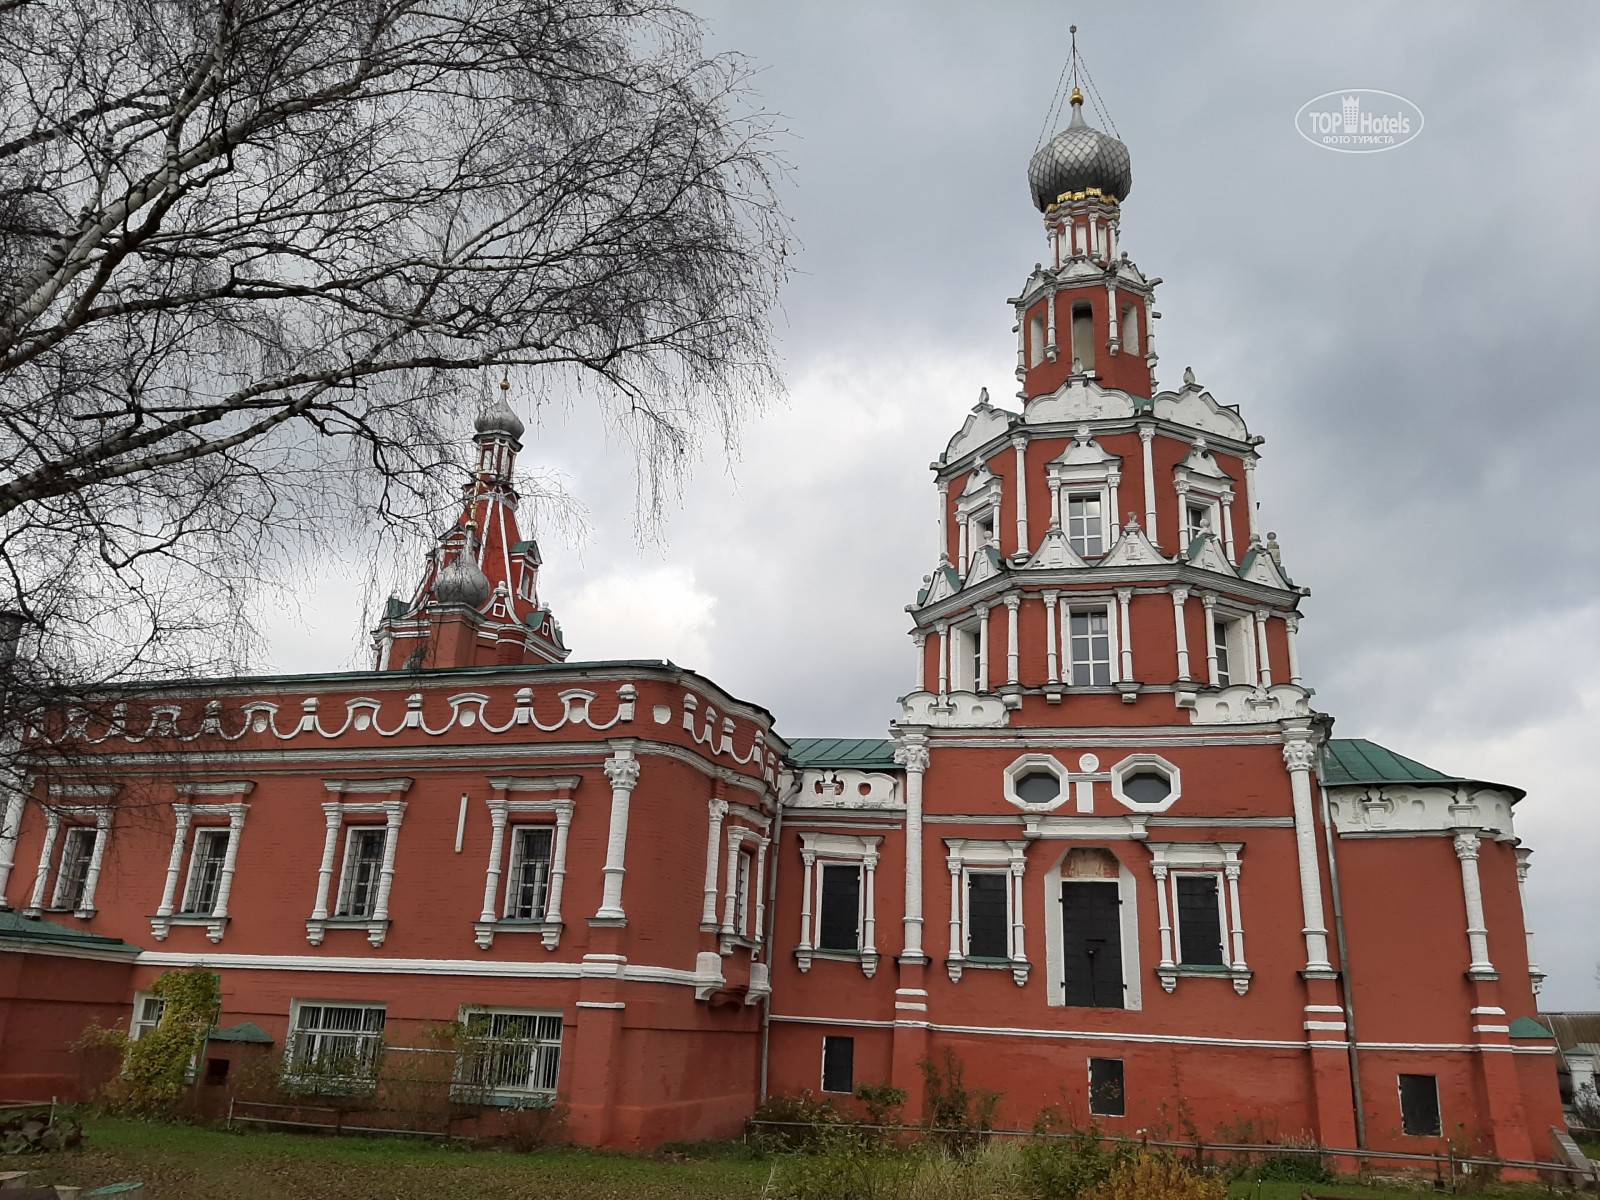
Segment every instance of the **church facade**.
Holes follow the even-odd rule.
[[[220,976],[224,1026],[273,1043],[288,1067],[335,1064],[354,1076],[444,1022],[483,1032],[503,1048],[485,1085],[493,1104],[565,1103],[574,1139],[623,1148],[735,1134],[763,1097],[889,1083],[908,1090],[907,1118],[921,1115],[923,1062],[961,1061],[967,1085],[1000,1091],[1003,1123],[1026,1128],[1044,1106],[1113,1131],[1213,1138],[1240,1125],[1345,1149],[1462,1150],[1542,1160],[1562,1119],[1551,1036],[1535,1021],[1539,973],[1521,898],[1530,855],[1513,832],[1520,789],[1437,771],[1368,742],[1332,737],[1297,657],[1302,588],[1260,522],[1254,473],[1263,439],[1187,374],[1175,390],[1156,386],[1154,280],[1120,249],[1120,209],[1132,186],[1127,148],[1086,122],[1075,94],[1071,122],[1029,164],[1049,250],[1016,298],[1018,404],[978,403],[935,463],[933,568],[910,610],[915,677],[883,739],[785,738],[769,712],[670,662],[575,662],[538,590],[539,548],[518,529],[514,469],[523,428],[504,398],[477,420],[478,466],[413,595],[389,601],[367,671],[184,684],[44,723],[36,733],[77,748],[8,806],[0,835],[0,1098],[70,1093],[67,1010],[139,1030],[160,1015],[150,985],[170,968],[207,967]]]

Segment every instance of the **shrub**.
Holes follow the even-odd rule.
[[[986,1089],[967,1089],[964,1083],[964,1062],[952,1048],[945,1047],[940,1063],[929,1057],[920,1063],[924,1078],[924,1124],[939,1143],[951,1149],[964,1152],[981,1143],[983,1133],[993,1128],[995,1113],[1003,1093]]]
[[[1060,1123],[1044,1115],[1035,1125],[1036,1136],[1021,1146],[1022,1174],[1029,1195],[1039,1200],[1076,1200],[1092,1191],[1135,1156],[1134,1148],[1126,1143],[1118,1143],[1109,1148],[1104,1145],[1098,1130],[1092,1127],[1067,1131],[1064,1136],[1046,1137],[1042,1135],[1056,1131]]]
[[[1092,1195],[1094,1200],[1227,1200],[1227,1185],[1221,1181],[1201,1175],[1172,1158],[1164,1156],[1139,1155],[1117,1167]]]
[[[774,1167],[765,1195],[776,1200],[883,1200],[904,1194],[916,1174],[919,1157],[858,1136],[846,1126],[817,1126],[806,1153],[793,1153],[782,1156]]]
[[[81,1051],[121,1051],[122,1072],[106,1086],[106,1098],[111,1109],[137,1118],[156,1119],[173,1117],[193,1084],[195,1064],[206,1039],[215,1024],[219,1008],[219,981],[212,971],[198,968],[163,973],[151,987],[152,994],[164,1002],[159,1023],[136,1041],[121,1031],[91,1026],[74,1046]]]

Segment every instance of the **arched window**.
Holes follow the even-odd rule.
[[[1072,355],[1081,365],[1081,369],[1085,372],[1093,371],[1095,363],[1095,338],[1092,305],[1086,301],[1080,301],[1073,304],[1072,311]]]

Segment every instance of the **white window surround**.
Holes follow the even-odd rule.
[[[301,1082],[315,1082],[314,1090],[340,1094],[369,1088],[375,1083],[383,1052],[388,1008],[385,1002],[308,999],[291,999],[288,1032],[284,1041],[286,1077],[296,1079],[295,1069],[309,1052],[314,1060],[326,1057],[336,1060],[345,1056],[336,1047],[353,1044],[354,1053],[348,1056],[358,1064],[358,1069],[343,1077],[326,1070],[298,1077]],[[361,1015],[357,1028],[345,1028],[327,1020],[308,1029],[301,1029],[301,1013],[307,1007],[358,1011]],[[372,1012],[380,1015],[374,1022]]]
[[[1101,553],[1109,552],[1121,533],[1120,491],[1122,458],[1105,451],[1093,437],[1089,426],[1083,425],[1076,428],[1074,438],[1058,456],[1045,465],[1051,496],[1051,526],[1065,530],[1067,526],[1067,498],[1074,495],[1094,494],[1101,497],[1104,547]]]
[[[873,978],[880,958],[875,945],[875,874],[882,838],[839,834],[802,832],[801,850],[804,869],[800,940],[795,952],[799,970],[808,972],[814,959],[859,962],[864,976]],[[821,913],[822,867],[829,864],[858,865],[863,869],[859,895],[858,942],[861,948],[855,953],[818,949],[813,944],[813,916]]]
[[[562,900],[570,826],[574,809],[572,794],[580,783],[580,776],[556,776],[552,777],[493,777],[488,780],[493,796],[486,802],[492,829],[481,914],[473,926],[476,943],[480,949],[489,950],[497,933],[528,933],[540,935],[546,951],[558,948],[563,929]],[[535,920],[505,918],[501,897],[506,851],[506,835],[513,818],[537,817],[539,821],[522,821],[518,825],[548,823],[554,825],[549,887],[543,918]]]
[[[1159,755],[1148,753],[1137,753],[1124,758],[1110,768],[1111,791],[1114,798],[1130,810],[1146,814],[1165,812],[1177,802],[1181,795],[1181,773],[1178,767]],[[1159,803],[1141,803],[1130,798],[1123,789],[1124,780],[1134,775],[1147,772],[1165,775],[1171,789],[1167,797]]]
[[[1053,811],[1068,802],[1071,794],[1070,774],[1065,765],[1052,755],[1043,753],[1028,753],[1017,758],[1004,769],[1002,777],[1004,798],[1009,802],[1026,812],[1040,813]],[[1016,782],[1025,776],[1040,772],[1054,775],[1060,784],[1060,791],[1055,799],[1046,803],[1028,803],[1016,791]]]
[[[176,785],[179,793],[192,799],[173,803],[175,830],[167,867],[162,899],[151,921],[152,935],[159,942],[167,939],[173,926],[186,925],[203,926],[211,943],[221,942],[229,919],[228,907],[242,832],[249,805],[242,800],[256,786],[250,781],[209,781]],[[186,899],[194,886],[194,849],[203,830],[225,829],[229,836],[216,897],[209,913],[177,913],[180,895]],[[194,823],[194,818],[226,818],[226,825],[219,822]],[[179,889],[186,852],[189,858],[189,870]],[[203,796],[218,797],[216,801],[195,803],[193,798]],[[222,802],[222,796],[235,798]]]
[[[1198,437],[1193,442],[1190,454],[1174,468],[1174,483],[1177,496],[1180,523],[1188,533],[1189,522],[1187,509],[1189,504],[1206,505],[1210,512],[1211,532],[1219,538],[1230,561],[1237,562],[1231,509],[1235,496],[1235,481],[1223,471],[1212,456],[1206,438]]]
[[[1197,842],[1167,843],[1146,842],[1152,857],[1151,867],[1156,886],[1162,957],[1156,971],[1167,993],[1175,990],[1179,977],[1219,977],[1231,979],[1235,991],[1241,996],[1247,993],[1253,973],[1246,963],[1239,889],[1241,843],[1219,843]],[[1223,965],[1184,965],[1180,960],[1181,935],[1178,929],[1177,880],[1182,875],[1209,875],[1219,877],[1218,895],[1221,919]]]
[[[1043,877],[1046,951],[1046,1003],[1054,1007],[1065,1007],[1061,890],[1064,878],[1062,869],[1071,850],[1080,846],[1094,846],[1094,842],[1067,842]],[[1137,882],[1132,871],[1119,858],[1117,879],[1119,900],[1124,1009],[1134,1011],[1142,1010],[1142,979],[1139,967],[1139,947]]]
[[[164,1002],[147,990],[135,991],[129,1030],[129,1041],[136,1041],[155,1028],[159,1023],[164,1007]]]
[[[52,801],[43,805],[47,824],[33,889],[25,915],[37,916],[55,905],[50,886],[55,871],[56,857],[64,825],[93,825],[94,841],[80,902],[72,911],[74,916],[87,920],[95,915],[94,899],[115,810],[108,804],[92,805],[54,802],[54,797],[85,798],[89,797],[108,798],[115,794],[116,788],[108,785],[57,785],[50,788]],[[60,882],[57,878],[55,891],[59,892]]]
[[[306,922],[308,943],[321,946],[329,929],[364,929],[372,947],[382,947],[389,925],[388,904],[392,886],[400,826],[407,804],[401,798],[414,782],[409,778],[353,780],[324,780],[326,789],[342,799],[324,802],[325,836],[315,907]],[[328,915],[335,861],[340,847],[341,831],[352,827],[344,818],[351,816],[384,816],[385,844],[373,910],[371,916],[337,917]],[[351,801],[342,798],[348,795],[387,795],[387,800]],[[344,888],[343,869],[340,881],[340,893]]]
[[[736,945],[759,947],[765,916],[764,891],[765,862],[769,841],[759,830],[739,825],[725,827],[726,851],[726,882],[723,917],[719,932],[719,952],[724,955],[730,954]],[[754,874],[745,881],[752,891],[746,898],[754,901],[753,910],[746,904],[744,927],[740,927],[739,864],[747,843],[753,848],[748,853],[754,857]]]
[[[1257,687],[1261,682],[1258,659],[1258,640],[1254,610],[1220,601],[1210,592],[1201,595],[1205,612],[1209,685],[1213,687],[1235,686]],[[1224,646],[1229,667],[1227,685],[1221,682],[1218,646]],[[1224,645],[1216,637],[1218,624],[1222,626],[1226,641]]]
[[[1025,952],[1024,888],[1027,842],[968,839],[945,839],[951,884],[950,949],[946,964],[951,981],[958,984],[966,968],[1006,969],[1010,971],[1017,986],[1024,986],[1032,969]],[[971,959],[966,953],[970,924],[968,877],[975,872],[1007,873],[1006,903],[1009,955],[1006,961]]]
[[[957,562],[958,572],[964,579],[977,551],[986,545],[992,545],[998,550],[1000,542],[1003,479],[981,459],[975,462],[955,505],[958,528]],[[987,536],[979,536],[981,528],[987,531]]]

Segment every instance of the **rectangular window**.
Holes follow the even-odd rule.
[[[135,998],[133,1014],[130,1025],[129,1039],[135,1042],[158,1026],[164,1007],[164,1000],[144,993],[138,993]]]
[[[852,1093],[854,1089],[853,1078],[853,1055],[854,1037],[825,1036],[823,1040],[823,1062],[821,1090],[825,1092]]]
[[[1074,550],[1082,557],[1094,557],[1105,553],[1105,534],[1103,518],[1103,500],[1099,493],[1069,495],[1067,499],[1067,537]]]
[[[1140,342],[1138,312],[1137,306],[1129,304],[1122,307],[1121,338],[1123,352],[1137,356],[1140,352]]]
[[[860,867],[856,865],[826,864],[820,867],[820,897],[817,948],[823,950],[854,952],[859,951],[860,897]]]
[[[186,914],[211,914],[215,908],[220,888],[222,871],[231,833],[226,829],[201,829],[196,832],[191,857],[189,876],[181,911]]]
[[[320,1004],[299,1004],[291,1032],[288,1053],[291,1069],[301,1075],[309,1075],[335,1082],[344,1082],[375,1079],[379,1065],[386,1015],[384,1005]]]
[[[558,1084],[564,1019],[560,1013],[540,1013],[504,1010],[482,1010],[466,1013],[466,1043],[462,1050],[461,1079],[475,1089],[482,1089],[491,1101],[553,1100]]]
[[[1081,302],[1074,304],[1072,311],[1072,353],[1085,373],[1093,371],[1095,362],[1095,338],[1092,308],[1088,303]]]
[[[89,871],[99,830],[95,826],[73,825],[66,828],[60,856],[56,887],[52,903],[52,908],[75,910],[83,907]]]
[[[1123,1008],[1124,1004],[1119,885],[1113,881],[1068,880],[1062,883],[1062,938],[1064,1003],[1069,1006]]]
[[[1212,531],[1211,510],[1209,505],[1189,503],[1185,505],[1185,544],[1191,543],[1204,532]]]
[[[1402,1074],[1398,1076],[1398,1083],[1403,1133],[1414,1136],[1439,1136],[1441,1132],[1441,1118],[1436,1075]]]
[[[987,516],[973,521],[971,531],[971,554],[975,557],[978,550],[995,542],[995,524],[993,516]]]
[[[969,873],[967,877],[968,931],[967,956],[974,958],[1009,959],[1009,918],[1008,913],[1009,873],[985,871]]]
[[[1214,623],[1213,633],[1216,646],[1217,678],[1217,686],[1226,687],[1231,685],[1231,659],[1228,643],[1229,625],[1225,622],[1219,621]]]
[[[979,625],[971,625],[952,630],[952,672],[954,676],[950,682],[953,691],[977,691],[981,672],[981,634]]]
[[[1108,611],[1103,608],[1081,612],[1072,611],[1069,618],[1072,683],[1076,686],[1108,686],[1111,682],[1111,637]]]
[[[1107,1058],[1090,1058],[1088,1062],[1089,1068],[1089,1107],[1091,1115],[1118,1117],[1125,1116],[1124,1060]]]
[[[372,916],[375,909],[387,832],[384,826],[355,826],[348,831],[337,916],[363,918]]]
[[[515,827],[513,834],[510,882],[507,890],[505,914],[507,919],[541,920],[545,917],[548,900],[552,855],[553,832],[549,827]]]
[[[1224,965],[1222,921],[1218,877],[1214,875],[1182,874],[1175,876],[1178,922],[1179,961],[1187,965]]]
[[[1042,312],[1031,316],[1029,327],[1029,365],[1036,367],[1044,361],[1045,353],[1045,320]]]

